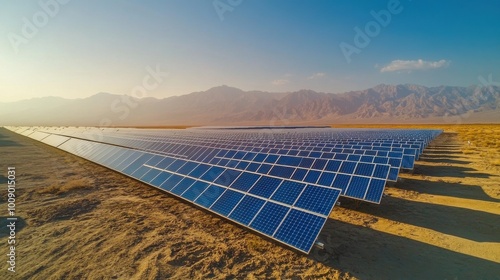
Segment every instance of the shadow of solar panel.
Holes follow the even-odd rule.
[[[268,201],[260,211],[251,223],[250,227],[255,229],[269,236],[272,236],[279,225],[289,210],[290,208]]]
[[[302,251],[306,252],[310,251],[326,220],[326,218],[304,212],[294,209],[292,209],[279,228],[274,236],[276,238]]]

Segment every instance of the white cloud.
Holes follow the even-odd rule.
[[[326,76],[326,73],[320,72],[316,73],[315,73],[307,78],[307,79],[311,80],[314,79],[318,79]]]
[[[276,79],[278,80],[274,80],[273,79],[272,84],[278,86],[284,85],[289,83],[289,80],[285,79]]]
[[[451,63],[447,60],[431,61],[425,61],[421,59],[416,60],[394,60],[390,63],[380,69],[380,72],[406,71],[419,70],[425,70],[441,68],[446,67]]]

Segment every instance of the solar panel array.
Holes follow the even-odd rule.
[[[306,253],[310,251],[327,218],[340,195],[373,203],[380,203],[386,182],[397,180],[400,169],[412,169],[416,160],[431,140],[442,132],[438,130],[378,130],[362,129],[298,128],[205,128],[178,130],[130,129],[57,127],[14,127],[13,131],[97,163],[153,186]]]

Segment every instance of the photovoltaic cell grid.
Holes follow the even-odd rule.
[[[415,160],[427,145],[441,131],[425,130],[417,131],[385,130],[381,131],[314,129],[298,129],[292,132],[276,130],[257,133],[253,129],[225,130],[156,130],[73,128],[11,128],[13,131],[85,158],[159,188],[306,253],[310,250],[339,195],[379,203],[387,180],[396,180],[400,168],[412,168]]]
[[[66,129],[64,133],[70,136],[109,143],[186,159],[192,159],[216,165],[254,172],[267,175],[300,180],[325,186],[334,186],[342,189],[342,195],[370,202],[379,203],[384,189],[385,181],[396,181],[400,169],[412,169],[414,163],[429,141],[441,132],[436,130],[398,130],[314,129],[294,129],[293,133],[278,130],[258,131],[254,129],[239,129],[235,131],[202,129],[198,130],[130,130],[100,129],[97,134],[95,129]],[[49,128],[49,133],[58,133],[59,128]],[[295,166],[297,159],[302,160],[299,166]],[[366,174],[373,168],[372,176]],[[362,179],[363,176],[369,176],[370,180]]]

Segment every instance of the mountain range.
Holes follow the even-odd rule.
[[[277,93],[258,91],[244,91],[235,87],[223,86],[215,87],[205,91],[159,99],[148,97],[139,99],[124,95],[101,93],[82,99],[68,99],[57,97],[46,97],[7,103],[0,103],[0,125],[60,125],[93,126],[101,125],[122,126],[202,125],[242,125],[257,124],[276,125],[301,124],[370,123],[495,123],[500,122],[500,86],[475,86],[465,87],[447,86],[429,87],[408,84],[402,85],[389,85],[381,84],[369,89],[335,94],[304,90]]]

